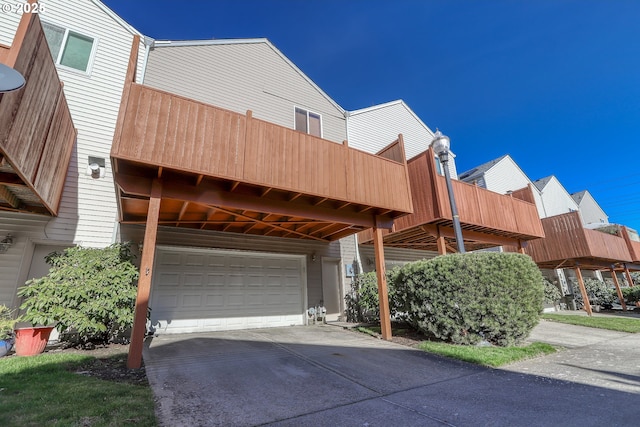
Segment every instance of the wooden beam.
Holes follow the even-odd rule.
[[[292,230],[273,224],[268,223],[252,217],[242,214],[236,213],[221,207],[216,207],[219,211],[228,213],[237,217],[243,218],[257,222],[285,232],[295,234],[307,238],[325,242],[326,240],[305,234]]]
[[[521,240],[518,240],[517,243],[518,252],[522,254],[526,254],[525,247],[525,246]]]
[[[623,311],[627,311],[626,303],[625,302],[619,283],[616,273],[613,267],[610,270],[619,300],[623,309]]]
[[[20,207],[21,203],[20,199],[14,194],[4,185],[0,185],[0,198],[4,199],[12,208],[17,209]]]
[[[634,287],[634,283],[629,270],[627,266],[625,264],[625,269],[624,269],[626,277],[630,287]]]
[[[0,183],[3,184],[19,186],[23,187],[27,187],[23,180],[17,174],[11,173],[4,173],[0,172]]]
[[[200,228],[200,229],[204,229],[205,226],[211,219],[215,214],[217,210],[215,208],[211,208],[208,213],[206,217],[206,222],[203,222]]]
[[[246,210],[265,213],[273,213],[293,217],[309,218],[322,221],[349,224],[370,228],[376,225],[373,215],[349,211],[337,210],[329,208],[300,203],[295,203],[234,193],[216,189],[208,189],[185,184],[180,182],[172,181],[163,183],[163,198],[192,202],[212,206]],[[126,193],[139,196],[149,197],[151,185],[151,179],[120,174],[115,176],[116,185]],[[378,227],[391,228],[393,221],[390,217],[378,216],[376,220]]]
[[[515,238],[511,238],[503,236],[488,234],[487,233],[469,230],[463,230],[463,234],[464,240],[475,241],[485,243],[495,244],[497,246],[517,246],[518,240]],[[449,238],[455,238],[455,234],[452,227],[440,226],[433,224],[427,224],[420,227],[428,234],[434,237],[443,236]]]
[[[382,229],[375,227],[373,228],[375,261],[378,286],[380,321],[382,338],[386,340],[391,340],[392,336],[390,315],[388,299],[388,294],[386,278],[384,252],[382,234]]]
[[[444,236],[440,236],[438,237],[437,238],[437,242],[438,253],[441,255],[446,255],[447,253],[446,241]]]
[[[146,323],[149,299],[153,273],[153,267],[155,255],[158,224],[162,192],[162,188],[160,182],[156,180],[153,184],[152,192],[149,204],[147,219],[144,238],[142,257],[140,267],[140,274],[138,282],[134,320],[131,336],[127,365],[131,369],[141,368],[143,347],[146,330]]]
[[[575,266],[574,270],[575,270],[579,285],[582,297],[583,298],[584,308],[588,315],[591,316],[592,314],[591,306],[583,279],[580,268]]]

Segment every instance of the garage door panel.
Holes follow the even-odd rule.
[[[298,325],[304,323],[304,282],[302,274],[302,262],[300,257],[272,254],[245,253],[220,250],[211,250],[158,248],[151,302],[152,320],[158,331],[168,333],[190,332],[210,330],[227,330],[276,326]]]

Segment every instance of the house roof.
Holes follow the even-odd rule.
[[[546,177],[533,181],[533,183],[539,191],[542,191],[546,186],[554,177],[555,176],[551,175]]]
[[[196,40],[153,40],[153,48],[179,47],[184,46],[210,46],[221,45],[244,44],[265,44],[270,48],[278,55],[319,93],[325,98],[337,109],[344,115],[347,111],[340,106],[287,57],[266,38],[248,38],[246,39],[218,39]]]
[[[587,190],[582,190],[582,191],[571,194],[572,197],[579,206],[581,202],[582,202],[582,200],[586,194],[587,192]]]
[[[482,164],[474,168],[464,172],[458,175],[458,179],[464,181],[472,181],[477,179],[484,175],[485,173],[498,163],[510,155],[506,154],[505,155]]]

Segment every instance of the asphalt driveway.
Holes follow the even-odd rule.
[[[158,403],[157,416],[165,426],[239,426],[262,425],[293,426],[459,426],[604,425],[634,425],[640,422],[640,369],[636,357],[640,348],[637,337],[618,333],[600,335],[584,345],[576,345],[555,356],[517,363],[506,369],[488,369],[435,356],[333,326],[325,325],[163,336],[154,338],[146,346],[144,356],[147,374]],[[614,349],[618,340],[626,355],[626,365],[613,370],[586,357],[596,348]],[[571,356],[571,366],[566,366],[560,355]],[[563,378],[562,370],[574,372]],[[572,380],[577,371],[581,382]]]

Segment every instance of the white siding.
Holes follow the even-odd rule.
[[[591,194],[587,191],[584,195],[579,205],[579,209],[584,222],[586,225],[593,224],[599,224],[604,225],[609,223],[608,218],[606,214],[596,201]]]
[[[295,106],[320,114],[322,118],[323,138],[340,143],[346,139],[346,125],[343,112],[292,65],[265,39],[215,44],[171,46],[159,46],[151,50],[144,78],[145,84],[163,90],[244,114],[251,109],[254,117],[294,129],[294,110]]]
[[[99,247],[113,243],[117,209],[109,157],[132,40],[134,35],[91,0],[40,0],[46,11],[40,15],[41,21],[50,22],[95,38],[97,45],[90,75],[60,67],[57,72],[64,85],[64,90],[78,135],[67,174],[58,217],[38,219],[47,227],[34,228],[34,215],[0,212],[0,229],[4,227],[18,238],[10,253],[0,257],[0,302],[11,302],[16,286],[21,286],[24,282],[33,251],[32,239],[44,244],[77,244]],[[15,14],[1,13],[0,18],[0,43],[11,45],[19,20]],[[88,156],[103,157],[106,164],[106,176],[97,180],[86,175]],[[140,51],[145,53],[142,45]]]
[[[579,210],[579,208],[575,201],[561,184],[555,177],[552,177],[545,187],[542,189],[541,194],[544,206],[545,213],[547,217],[553,216]]]
[[[525,187],[529,184],[532,184],[532,188],[539,216],[541,218],[549,216],[545,212],[542,199],[539,193],[531,181],[511,158],[510,156],[506,156],[499,162],[485,172],[483,186],[487,189],[501,194],[505,194],[510,191],[514,191]]]

